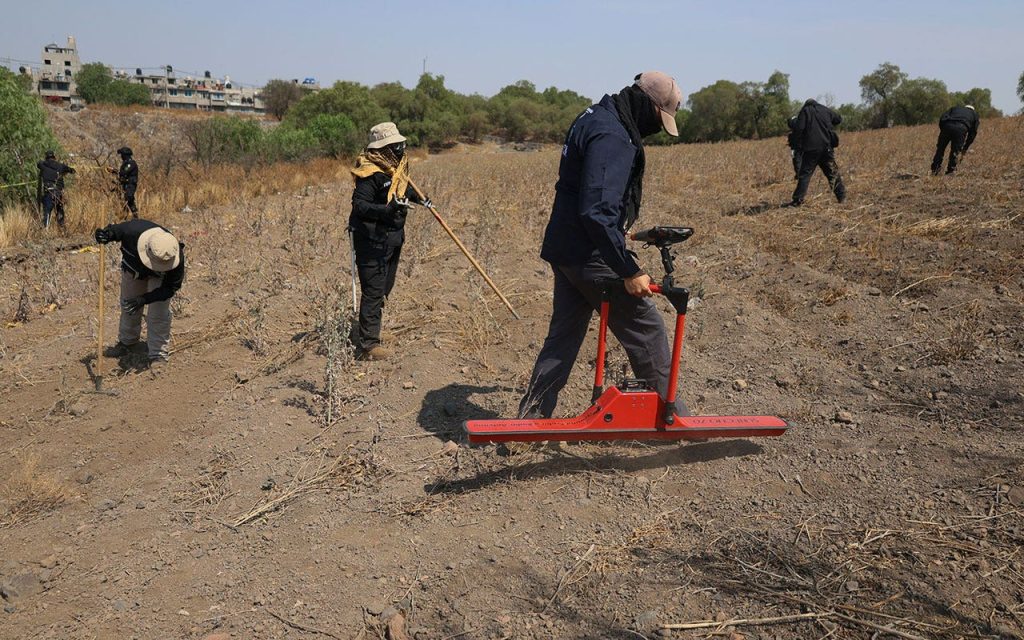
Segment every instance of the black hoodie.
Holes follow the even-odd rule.
[[[804,151],[819,151],[837,146],[833,140],[834,126],[840,124],[842,119],[839,115],[827,107],[809,98],[805,103],[792,127],[799,148]]]

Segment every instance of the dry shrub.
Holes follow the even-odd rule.
[[[971,301],[965,308],[946,323],[946,337],[932,341],[928,355],[930,360],[936,364],[947,364],[971,358],[977,351],[983,338],[983,332],[981,320],[981,305],[976,301]]]
[[[848,297],[849,297],[849,290],[844,286],[833,287],[829,286],[824,289],[821,294],[819,300],[826,306],[832,306],[838,302]]]
[[[0,495],[5,505],[5,510],[0,519],[0,527],[10,527],[55,510],[71,497],[71,490],[53,474],[46,473],[39,469],[39,455],[28,454],[15,457],[16,467],[4,484],[0,486]]]
[[[142,217],[164,223],[169,213],[183,210],[186,206],[193,210],[224,204],[241,204],[251,198],[284,191],[292,191],[309,185],[333,180],[339,165],[337,160],[317,159],[302,163],[280,163],[247,169],[236,165],[217,165],[199,172],[185,164],[174,168],[165,175],[161,172],[149,172],[142,175],[137,199]],[[110,175],[93,167],[82,167],[81,171],[69,178],[65,194],[67,233],[84,234],[110,223],[125,220],[126,214],[120,194],[113,186]],[[39,216],[29,205],[13,205],[0,212],[0,247],[20,245],[60,232],[52,224],[49,230],[41,229]]]

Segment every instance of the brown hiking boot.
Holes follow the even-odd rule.
[[[367,350],[363,351],[360,355],[360,359],[366,360],[379,361],[387,360],[391,358],[394,353],[389,349],[380,345],[377,345]]]

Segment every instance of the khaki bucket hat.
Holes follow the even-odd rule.
[[[149,269],[158,273],[170,271],[180,264],[179,242],[172,234],[161,228],[156,227],[147,230],[140,234],[137,247],[139,259]]]
[[[642,90],[654,103],[659,109],[665,131],[674,137],[679,135],[675,119],[675,115],[682,103],[682,92],[672,77],[659,71],[645,71],[635,78],[636,86]]]
[[[384,147],[388,145],[406,141],[406,138],[400,134],[396,124],[392,122],[384,122],[371,127],[367,149],[376,149]]]

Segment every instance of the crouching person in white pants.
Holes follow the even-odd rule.
[[[185,272],[184,246],[166,229],[148,220],[136,219],[95,230],[95,238],[98,243],[120,242],[122,255],[121,314],[117,344],[106,351],[106,355],[116,357],[126,356],[141,339],[143,309],[146,309],[147,340],[146,340],[150,369],[157,373],[167,359],[171,330],[170,300],[181,287]]]

